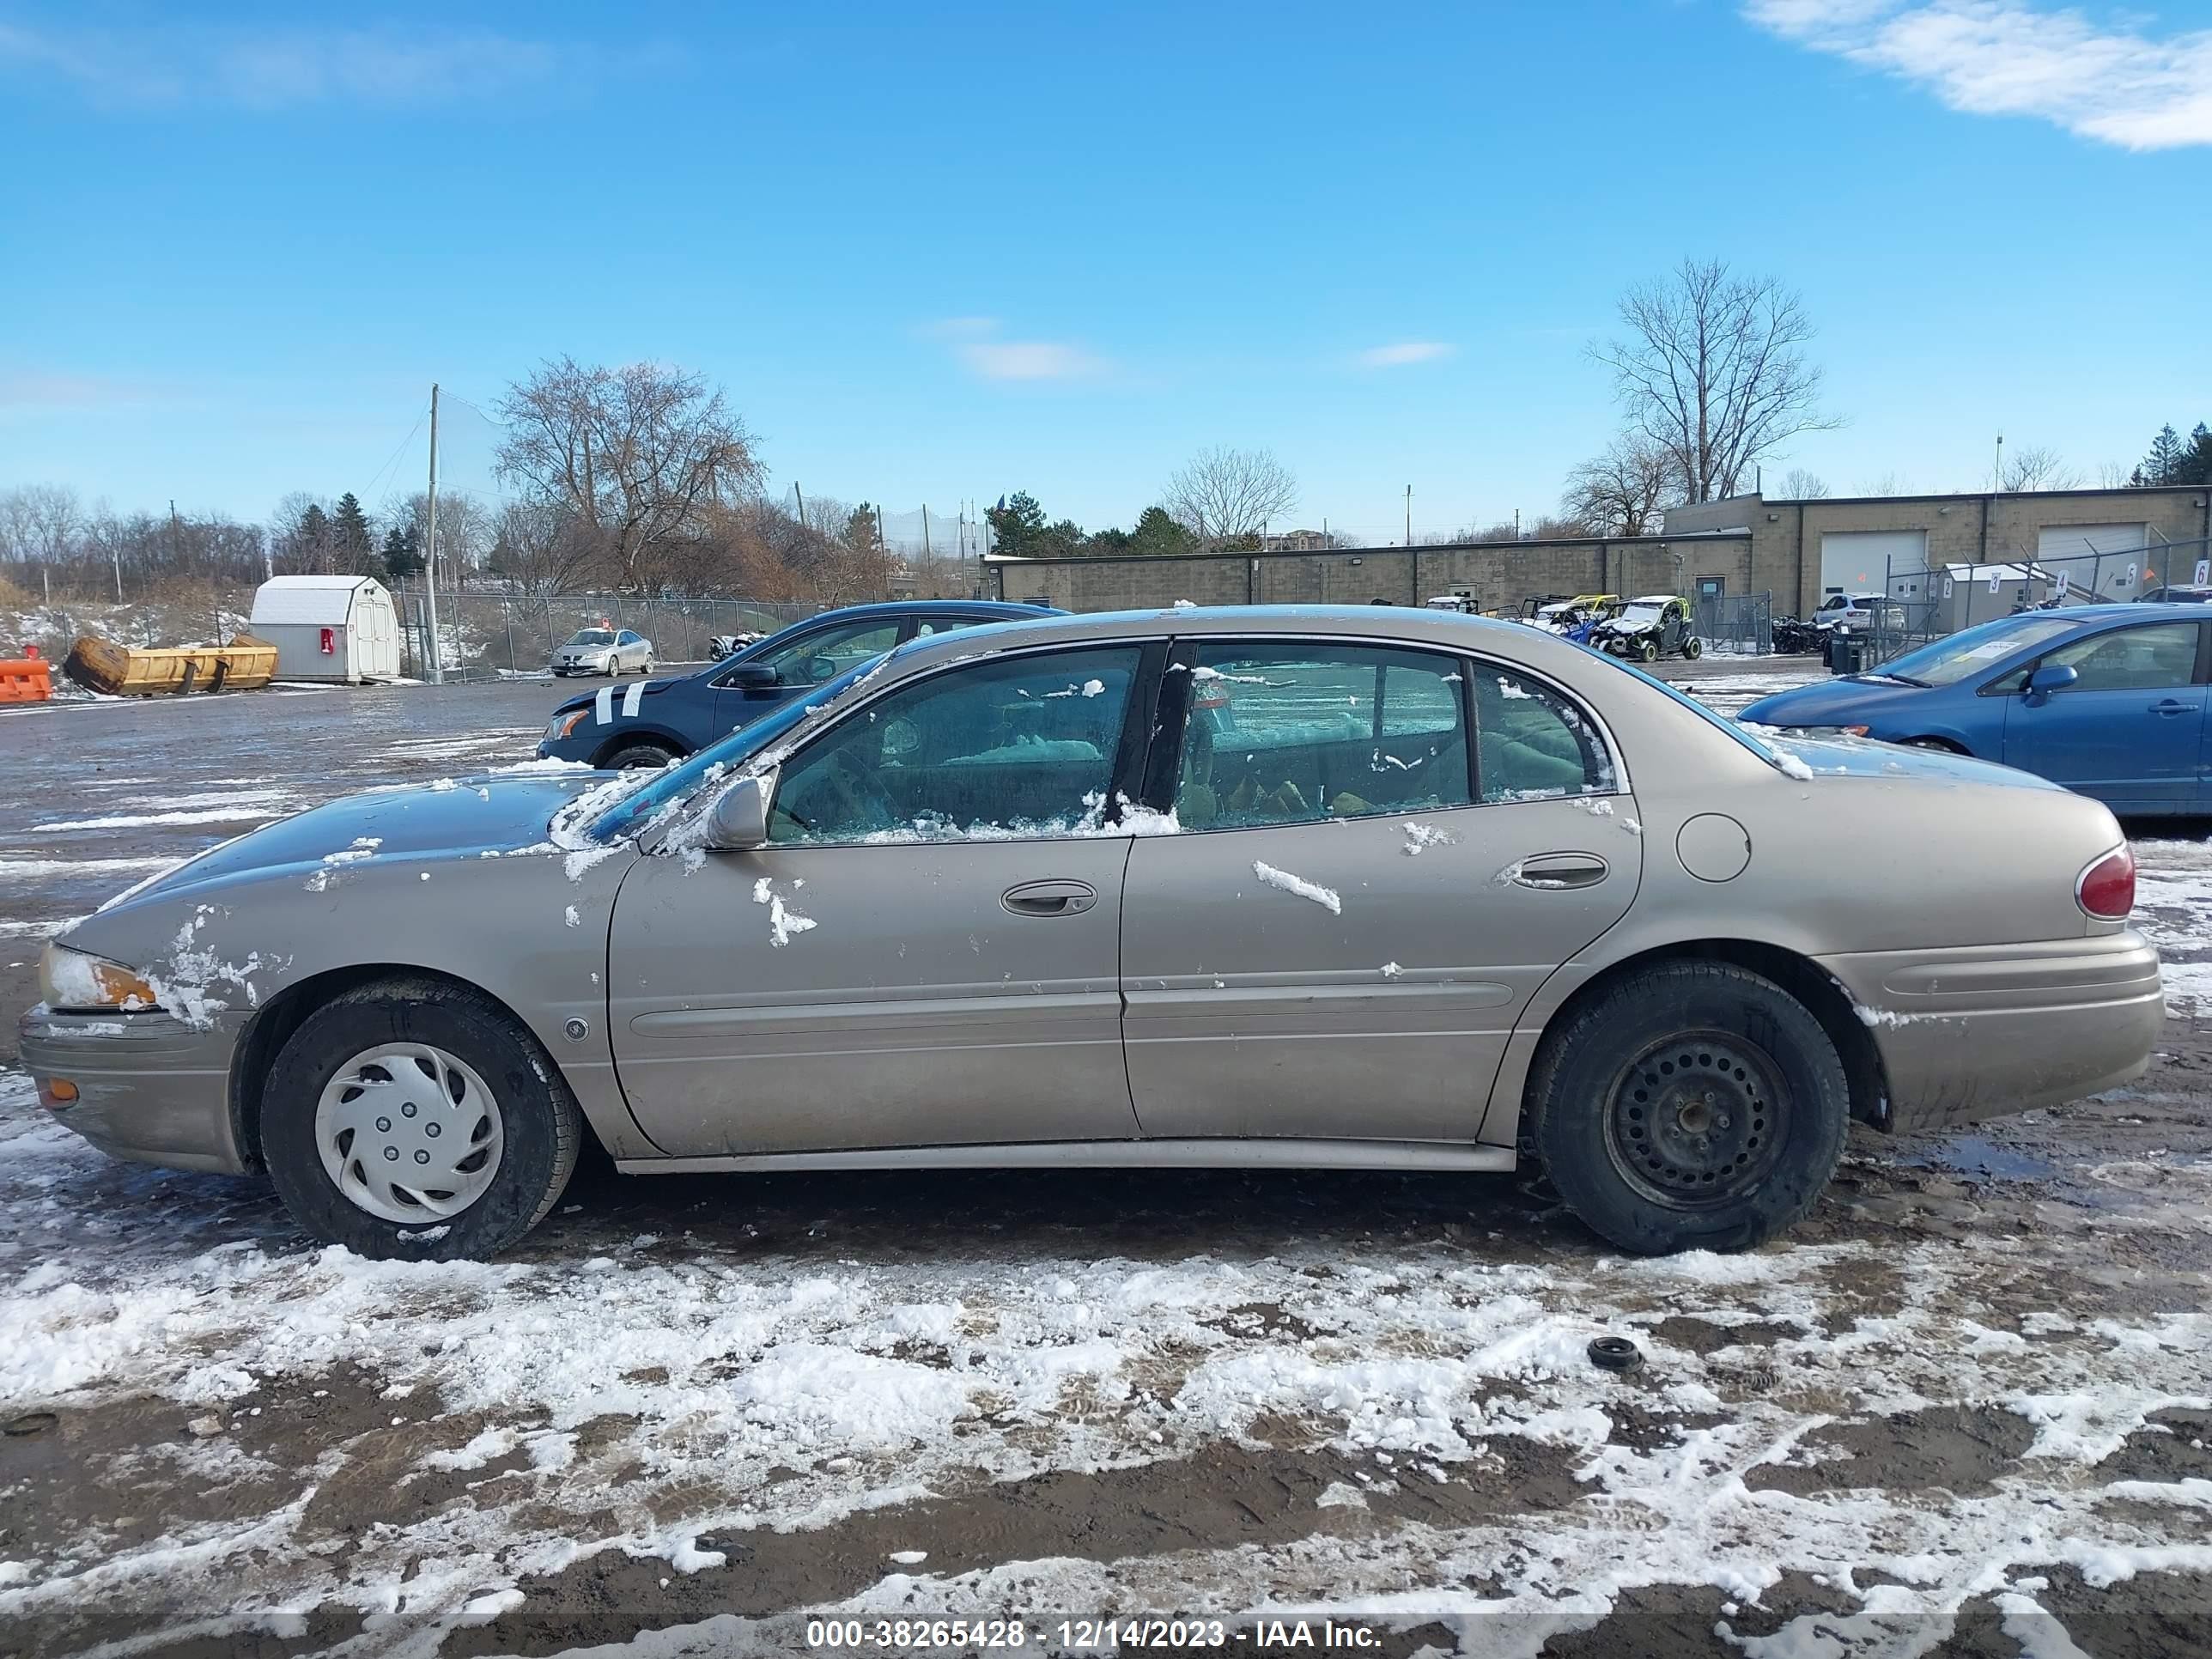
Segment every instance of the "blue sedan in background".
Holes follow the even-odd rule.
[[[2102,801],[2120,815],[2164,816],[2212,813],[2212,726],[2207,722],[2208,680],[2212,680],[2212,623],[2166,605],[2136,603],[2030,611],[1982,624],[1901,655],[1876,671],[1785,691],[1750,704],[1738,718],[1759,725],[1835,732],[1962,753],[2033,773]]]
[[[538,756],[616,769],[665,765],[714,741],[854,666],[910,639],[986,623],[1060,614],[1053,608],[1038,605],[983,600],[915,600],[846,607],[793,624],[691,676],[611,687],[560,704],[538,749]]]

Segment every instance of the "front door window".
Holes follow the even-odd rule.
[[[782,767],[770,816],[770,839],[776,843],[872,842],[1045,837],[1095,833],[1115,816],[1110,798],[1141,648],[1133,646],[998,657],[955,667],[892,693],[849,715]]]

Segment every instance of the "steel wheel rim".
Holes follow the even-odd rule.
[[[356,1054],[337,1068],[318,1098],[314,1139],[326,1174],[340,1193],[358,1209],[387,1221],[431,1225],[459,1215],[480,1198],[497,1175],[503,1152],[502,1119],[496,1098],[478,1073],[449,1052],[430,1044],[392,1041]]]
[[[1679,1033],[1650,1045],[1620,1072],[1608,1095],[1605,1121],[1607,1148],[1618,1172],[1648,1199],[1675,1211],[1717,1209],[1758,1188],[1778,1164],[1792,1115],[1790,1093],[1773,1058],[1757,1044],[1733,1033],[1706,1030]]]

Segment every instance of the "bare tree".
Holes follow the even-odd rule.
[[[2063,490],[2079,487],[2081,473],[2066,464],[2055,450],[2045,446],[2025,446],[2006,457],[1999,480],[1999,489],[2009,492],[2044,489]]]
[[[1163,495],[1163,504],[1175,519],[1203,541],[1214,542],[1259,535],[1268,522],[1285,520],[1297,504],[1297,488],[1294,476],[1267,451],[1244,451],[1222,447],[1202,450],[1170,477]]]
[[[580,531],[564,504],[550,501],[521,501],[505,504],[494,526],[491,545],[485,560],[487,569],[512,583],[525,596],[560,595],[586,588],[592,564],[603,550],[599,538]]]
[[[1680,476],[1677,461],[1668,448],[1640,434],[1632,433],[1617,437],[1604,453],[1578,465],[1569,475],[1562,505],[1565,515],[1589,526],[1587,533],[1637,538],[1656,532],[1659,513],[1678,496]]]
[[[0,541],[4,541],[9,556],[19,562],[38,563],[45,603],[52,603],[52,574],[54,566],[68,559],[82,516],[76,491],[62,485],[44,483],[20,486],[0,495]]]
[[[2132,469],[2129,464],[2107,460],[2099,465],[2096,476],[2099,488],[2117,489],[2127,487],[2130,483]]]
[[[1816,500],[1830,497],[1832,492],[1829,485],[1816,475],[1803,468],[1793,468],[1782,478],[1782,500]]]
[[[1817,409],[1821,372],[1806,362],[1800,349],[1815,332],[1796,295],[1776,279],[1732,277],[1724,261],[1686,259],[1669,277],[1632,288],[1620,305],[1629,337],[1589,348],[1595,359],[1614,371],[1617,392],[1634,428],[1673,456],[1687,501],[1699,502],[1732,495],[1759,461],[1796,435],[1842,424]]]
[[[1915,494],[1911,483],[1896,471],[1891,470],[1863,485],[1857,493],[1863,496],[1902,496]]]
[[[647,585],[653,562],[696,532],[703,509],[735,500],[757,488],[762,473],[748,430],[703,377],[650,363],[613,368],[585,366],[563,356],[510,388],[499,410],[509,429],[498,451],[496,471],[541,498],[564,502],[578,525],[604,539],[610,569],[619,586],[634,589]]]
[[[501,531],[500,520],[473,495],[465,491],[441,491],[438,504],[438,564],[434,570],[440,586],[465,586],[470,575],[485,564]],[[428,497],[424,491],[388,498],[379,514],[381,526],[412,532],[416,545],[427,550]]]

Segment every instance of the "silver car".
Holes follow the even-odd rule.
[[[51,945],[20,1048],[56,1119],[117,1156],[211,1171],[264,1170],[306,1231],[374,1256],[474,1256],[512,1244],[554,1205],[588,1135],[626,1172],[937,1166],[1239,1166],[1503,1172],[1531,1154],[1596,1233],[1635,1252],[1753,1245],[1804,1216],[1836,1166],[1851,1120],[1903,1133],[2070,1100],[2137,1076],[2162,1028],[2158,957],[2129,926],[2134,866],[2106,808],[2018,773],[1935,752],[1747,733],[1636,671],[1531,629],[1435,611],[1359,607],[1200,610],[1035,619],[911,642],[664,772],[523,775],[354,796],[257,830],[121,896]]]
[[[651,673],[656,664],[652,643],[633,630],[603,628],[589,628],[579,630],[554,651],[550,666],[556,676],[586,675],[615,677],[628,672]]]

